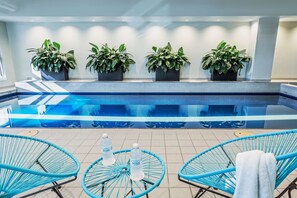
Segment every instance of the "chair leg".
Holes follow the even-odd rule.
[[[63,198],[63,196],[60,191],[59,189],[63,188],[56,182],[52,182],[54,186],[53,185],[52,191],[53,191],[57,194],[59,198]]]
[[[292,189],[289,189],[288,192],[288,197],[291,198],[292,198],[291,193]]]
[[[53,191],[57,194],[59,198],[63,198],[63,196],[60,191],[59,188],[60,187],[53,187],[52,190]]]
[[[291,191],[297,189],[297,178],[294,179],[296,180],[293,180],[280,194],[275,198],[281,198],[287,191],[288,193],[288,197],[290,198],[292,197],[291,192]]]
[[[207,191],[208,190],[203,190],[201,187],[195,196],[195,198],[201,198],[203,194],[204,195]],[[210,187],[206,188],[209,189],[210,189]]]
[[[294,183],[293,184],[289,190],[288,191],[288,197],[291,198],[292,197],[291,193],[292,191],[297,189],[297,186],[296,182]]]
[[[144,185],[145,190],[147,190],[147,186],[145,182]],[[149,198],[149,196],[150,195],[146,194],[146,198]]]
[[[201,189],[199,189],[195,196],[195,198],[199,198],[201,193],[204,191]]]

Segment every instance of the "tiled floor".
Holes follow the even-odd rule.
[[[211,129],[207,130],[187,129],[176,130],[156,129],[153,130],[149,129],[38,129],[39,133],[35,137],[50,141],[64,148],[75,155],[81,164],[78,180],[65,186],[62,190],[63,195],[67,198],[79,198],[88,197],[82,190],[80,186],[81,175],[88,165],[100,156],[99,139],[103,133],[108,133],[113,140],[113,146],[114,150],[126,148],[131,148],[133,143],[138,142],[143,149],[151,150],[160,156],[164,161],[167,167],[166,174],[160,186],[150,194],[151,198],[189,198],[195,196],[196,189],[180,182],[177,178],[177,174],[180,166],[195,154],[204,150],[209,147],[229,139],[234,138],[234,130],[215,130]],[[0,133],[10,133],[17,134],[30,129],[1,129]],[[290,175],[280,186],[279,190],[283,189],[293,178],[297,176],[297,172],[295,170],[294,175]],[[49,191],[34,197],[43,198],[56,197],[53,192]],[[262,133],[266,130],[260,130],[250,130],[254,133]],[[213,197],[218,197],[211,194],[205,194],[204,198]],[[294,193],[297,198],[297,189]]]

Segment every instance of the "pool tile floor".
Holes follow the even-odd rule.
[[[113,140],[113,146],[114,150],[122,149],[131,147],[133,143],[138,142],[141,148],[149,150],[156,153],[163,159],[166,164],[166,174],[160,186],[149,194],[149,198],[187,198],[193,197],[198,190],[183,183],[178,180],[177,175],[179,168],[189,159],[195,154],[200,152],[220,142],[235,138],[234,132],[239,130],[193,129],[38,129],[39,133],[35,137],[43,139],[54,143],[64,148],[75,156],[81,164],[81,169],[76,181],[65,186],[62,190],[63,195],[67,198],[83,198],[88,197],[83,191],[80,185],[82,174],[90,164],[100,156],[99,140],[103,133],[108,133]],[[276,191],[276,195],[293,179],[297,176],[297,171],[294,171],[280,186]],[[31,129],[0,129],[1,133],[18,134]],[[37,198],[56,198],[55,193],[48,191],[34,196]],[[245,131],[250,131],[255,134],[279,130],[266,130],[252,129]],[[211,194],[207,193],[202,198],[219,198],[219,196],[215,196]],[[297,189],[293,193],[293,197],[297,197]]]

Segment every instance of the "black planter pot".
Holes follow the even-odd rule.
[[[215,70],[211,75],[211,80],[214,81],[236,81],[237,79],[237,73],[235,73],[231,71],[227,72],[227,74],[219,74],[218,71]]]
[[[119,67],[118,69],[113,72],[105,73],[107,72],[101,73],[99,71],[98,76],[98,80],[101,81],[122,81],[123,79],[123,74],[122,67]]]
[[[69,80],[68,69],[67,71],[64,67],[60,72],[56,73],[58,72],[50,72],[46,70],[41,71],[41,74],[42,80],[49,81],[60,81]]]
[[[180,71],[177,71],[173,69],[169,70],[166,72],[164,72],[161,68],[157,68],[156,71],[156,81],[179,81],[180,73]]]

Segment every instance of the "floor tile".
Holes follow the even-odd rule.
[[[192,140],[194,146],[197,147],[202,147],[207,146],[209,145],[205,142],[207,141],[201,140]]]
[[[181,148],[181,153],[184,154],[196,154],[196,151],[194,147],[182,147],[181,145],[180,150]]]
[[[175,134],[165,134],[165,139],[168,140],[177,140],[177,135]]]
[[[152,141],[151,145],[154,146],[165,146],[165,141],[163,140],[152,140]]]
[[[168,180],[169,188],[182,188],[189,187],[189,185],[185,183],[178,180],[178,174],[168,174]]]
[[[165,139],[165,145],[168,146],[179,146],[179,142],[176,140],[169,140]]]
[[[74,153],[80,153],[78,154],[85,153],[89,153],[91,150],[93,146],[79,146],[75,151]]]
[[[168,174],[176,174],[177,175],[180,168],[182,167],[183,163],[178,163],[176,164],[168,164],[167,166]]]
[[[97,154],[101,154],[101,148],[100,147],[96,145],[97,146],[93,146],[89,153]],[[116,146],[113,146],[113,150],[115,147]]]
[[[189,135],[185,134],[180,134],[182,135],[177,135],[178,139],[181,140],[190,140],[191,139]]]
[[[182,163],[183,161],[181,154],[168,154],[166,155],[167,159],[167,163]]]
[[[87,154],[79,154],[75,153],[74,155],[73,153],[74,157],[76,157],[79,162],[83,162],[83,161]]]
[[[94,154],[90,154],[86,155],[86,156],[83,161],[85,164],[87,162],[92,163],[93,162],[101,156],[102,155]]]
[[[211,134],[204,134],[202,135],[205,140],[217,140],[216,136]]]
[[[161,153],[165,154],[166,152],[165,151],[165,147],[161,147],[153,146],[151,147],[151,151],[157,154],[161,154]]]
[[[181,147],[166,147],[166,153],[169,154],[180,154],[181,153],[180,148]]]
[[[151,192],[149,194],[149,198],[170,198],[169,195],[169,188],[162,188],[158,187],[160,188],[155,189]]]
[[[182,147],[192,147],[193,146],[192,141],[188,140],[179,140],[179,145]]]
[[[186,198],[190,197],[188,198],[192,197],[192,195],[190,189],[191,188],[170,188],[170,198]]]

